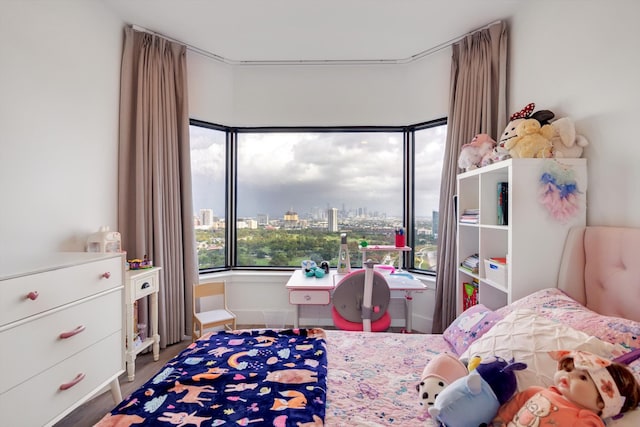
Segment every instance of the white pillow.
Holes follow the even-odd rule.
[[[625,350],[622,346],[609,343],[557,322],[537,315],[535,311],[528,309],[517,309],[498,322],[480,338],[470,345],[460,358],[466,360],[477,355],[484,359],[496,356],[509,360],[513,357],[516,362],[524,362],[528,366],[526,370],[516,371],[519,392],[532,385],[548,387],[553,384],[553,377],[558,364],[546,353],[551,350],[584,350],[611,359],[621,355]]]

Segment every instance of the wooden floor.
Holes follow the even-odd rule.
[[[161,350],[159,360],[154,362],[152,353],[142,354],[136,358],[136,363],[135,378],[133,382],[128,382],[126,371],[119,379],[123,398],[127,397],[135,390],[147,381],[167,362],[190,344],[191,340],[189,339],[173,345]],[[116,405],[109,389],[106,392],[85,403],[60,421],[54,427],[87,427],[92,426],[100,420],[104,415],[112,410]]]

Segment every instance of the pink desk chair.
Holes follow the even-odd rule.
[[[351,331],[381,332],[387,330],[391,323],[391,318],[387,311],[390,299],[390,291],[388,283],[382,274],[373,270],[373,262],[365,262],[365,269],[352,272],[340,280],[333,293],[333,302],[332,315],[334,323],[340,329]]]

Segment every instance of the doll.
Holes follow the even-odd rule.
[[[605,426],[603,419],[620,414],[636,407],[640,400],[640,388],[633,375],[625,366],[584,351],[553,351],[548,354],[558,362],[558,368],[554,376],[555,385],[547,388],[535,386],[530,387],[518,393],[500,408],[492,423],[492,427],[567,426]]]

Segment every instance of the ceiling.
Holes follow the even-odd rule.
[[[134,25],[188,45],[191,49],[215,56],[228,63],[277,62],[340,62],[344,61],[385,62],[410,62],[414,56],[421,57],[439,49],[466,34],[501,19],[508,19],[523,0],[101,0],[128,24]]]

